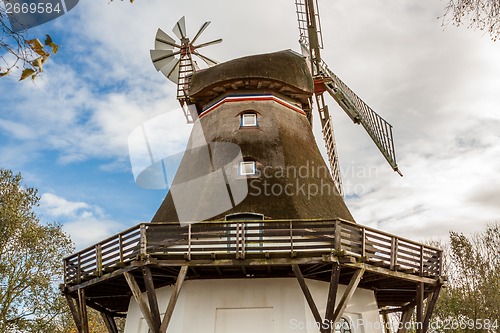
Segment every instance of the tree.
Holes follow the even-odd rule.
[[[63,231],[60,225],[54,224],[42,224],[33,209],[39,202],[36,189],[22,186],[22,178],[20,174],[14,174],[8,170],[0,169],[0,332],[56,332],[56,318],[66,311],[65,306],[58,290],[58,284],[61,278],[63,258],[72,251],[73,246],[69,238]]]
[[[449,1],[445,12],[444,19],[457,26],[464,24],[468,25],[469,28],[477,28],[488,33],[495,42],[500,36],[500,1],[496,0],[447,0]]]
[[[8,75],[15,68],[20,64],[23,69],[20,79],[23,80],[29,77],[33,79],[43,71],[43,64],[47,61],[51,54],[56,54],[59,46],[54,43],[49,35],[46,35],[43,45],[38,39],[26,40],[24,32],[16,32],[11,29],[8,24],[8,17],[3,6],[0,6],[0,30],[1,34],[0,39],[0,77]]]
[[[455,327],[454,332],[488,332],[487,326],[495,327],[491,332],[498,330],[500,311],[498,304],[500,304],[500,224],[497,223],[489,226],[483,231],[469,237],[459,233],[451,232],[445,268],[445,273],[448,277],[448,287],[442,291],[435,312],[434,318],[442,323],[445,322],[458,324],[460,327]]]

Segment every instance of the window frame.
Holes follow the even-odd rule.
[[[252,160],[247,160],[249,161],[240,161],[238,167],[238,175],[241,176],[253,176],[257,175],[257,168],[256,161]],[[250,165],[250,162],[253,167],[253,172],[251,173],[247,173],[246,171],[246,167],[244,170],[244,165]]]
[[[253,128],[258,127],[258,116],[256,112],[245,112],[240,115],[240,128]],[[251,124],[246,124],[244,120],[246,116],[252,116],[254,120],[255,121]]]

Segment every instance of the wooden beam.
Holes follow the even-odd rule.
[[[411,319],[414,311],[415,310],[415,306],[410,307],[406,308],[406,310],[402,312],[401,317],[399,324],[397,333],[406,333],[407,331],[408,326],[407,326]]]
[[[355,272],[352,277],[349,284],[346,289],[335,311],[332,322],[333,324],[339,321],[355,291],[365,271],[363,268],[356,271]]]
[[[83,328],[79,312],[76,305],[75,306],[75,301],[69,294],[65,293],[65,297],[67,301],[71,313],[76,326],[77,326],[78,333],[83,333]]]
[[[155,289],[154,284],[153,278],[151,270],[148,266],[143,266],[143,274],[146,290],[146,292],[149,304],[149,308],[151,313],[153,324],[158,330],[152,332],[158,333],[161,325],[161,320],[159,308]]]
[[[83,289],[79,289],[78,292],[78,310],[81,323],[82,333],[89,333],[88,317],[87,310],[86,301],[85,290]]]
[[[429,300],[426,308],[424,320],[422,325],[423,333],[427,332],[429,326],[430,320],[439,296],[442,285],[438,285],[434,290],[432,296]]]
[[[323,321],[315,303],[309,290],[306,284],[303,276],[299,266],[295,264],[291,266],[293,270],[301,288],[308,304],[316,321],[320,326],[321,327]]]
[[[128,272],[124,272],[124,276],[135,299],[140,309],[149,328],[153,332],[158,332],[158,327],[154,326],[154,322],[152,318],[151,312],[143,298],[141,291],[132,273]]]
[[[434,286],[438,284],[439,278],[432,278],[422,277],[417,275],[406,273],[399,271],[392,271],[389,269],[368,264],[364,263],[346,263],[341,266],[356,268],[360,269],[362,268],[369,272],[382,274],[386,276],[413,282],[419,283],[421,282],[430,285]]]
[[[423,309],[424,295],[424,285],[423,283],[419,283],[417,284],[416,297],[416,333],[423,333],[423,313],[424,307]]]
[[[109,333],[119,333],[118,330],[114,317],[111,314],[102,312],[100,313],[107,329]]]
[[[340,275],[340,266],[338,263],[334,263],[332,267],[329,289],[325,314],[325,322],[332,323],[335,307],[337,291],[338,291],[338,286]],[[322,330],[326,332],[332,330],[327,330],[327,327]]]
[[[180,270],[173,290],[172,289],[172,294],[160,327],[160,333],[166,333],[169,324],[172,317],[175,306],[181,290],[182,285],[185,279],[189,266],[183,265]]]

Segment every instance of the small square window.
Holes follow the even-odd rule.
[[[239,175],[243,176],[246,175],[256,175],[256,162],[254,161],[243,161],[245,162],[240,162],[239,169]]]
[[[257,125],[257,115],[254,113],[246,113],[241,115],[241,127],[256,127]]]

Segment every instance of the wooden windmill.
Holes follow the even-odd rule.
[[[205,332],[210,333],[276,333],[307,332],[382,333],[381,318],[392,312],[401,312],[401,333],[415,310],[418,323],[417,332],[426,332],[442,283],[442,250],[355,223],[341,195],[341,183],[330,115],[324,100],[324,92],[330,93],[352,120],[364,127],[394,170],[398,171],[394,150],[391,126],[364,103],[329,69],[320,57],[321,37],[316,0],[296,0],[302,46],[311,60],[310,65],[302,55],[289,50],[239,58],[198,71],[191,56],[198,55],[194,43],[208,24],[204,24],[190,43],[181,19],[174,30],[182,42],[177,43],[160,29],[157,34],[152,58],[156,68],[178,84],[177,96],[189,121],[194,122],[193,131],[169,192],[150,223],[142,223],[65,258],[65,280],[62,286],[80,333],[89,333],[86,311],[89,306],[102,313],[110,333],[117,333],[114,317],[127,316],[125,333]],[[311,124],[312,98],[317,104],[333,176],[332,178],[315,142]],[[211,66],[216,62],[201,56]],[[323,190],[313,194],[312,189]]]

